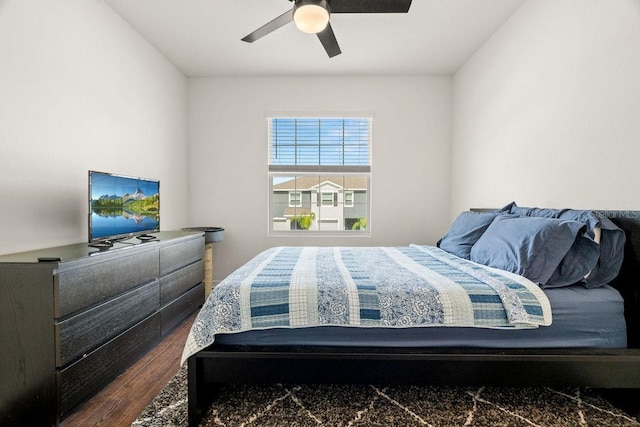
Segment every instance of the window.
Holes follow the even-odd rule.
[[[370,200],[371,150],[371,118],[278,118],[268,118],[269,147],[270,202],[269,215],[270,233],[328,233],[369,235]]]
[[[344,194],[344,206],[347,207],[354,207],[354,192],[352,191],[345,191]]]
[[[324,192],[322,193],[321,194],[321,206],[334,206],[334,194],[336,193],[328,193]]]
[[[300,192],[289,192],[289,207],[301,207],[302,205],[302,193]]]

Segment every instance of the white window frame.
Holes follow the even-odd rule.
[[[268,182],[269,188],[268,195],[268,235],[273,236],[328,236],[351,237],[371,237],[371,210],[372,196],[371,191],[372,135],[373,119],[372,115],[346,116],[321,116],[315,115],[311,116],[283,115],[278,114],[268,116],[268,153],[269,177]],[[323,218],[317,215],[314,219],[314,225],[307,230],[274,230],[273,224],[275,219],[274,212],[274,180],[290,177],[292,178],[308,176],[338,176],[343,178],[349,175],[366,176],[366,188],[358,188],[367,195],[367,205],[363,216],[367,219],[367,227],[363,230],[326,230],[318,229],[325,222],[343,222],[338,218]],[[279,118],[298,118],[331,119],[336,117],[340,119],[368,119],[368,128],[367,152],[368,164],[348,165],[272,165],[272,132],[271,127],[272,119]],[[338,207],[343,208],[348,207],[352,209],[355,205],[355,191],[349,189],[345,190],[339,189],[338,194],[343,192],[343,201],[338,196]],[[333,193],[323,192],[332,195],[331,205],[322,203],[322,196],[320,196],[321,202],[318,209],[334,206]],[[289,196],[289,208],[300,208],[308,210],[300,197],[300,205],[293,206]],[[344,192],[351,194],[351,204],[344,205]],[[312,207],[317,204],[311,201]]]
[[[302,207],[302,192],[300,191],[289,191],[288,196],[289,194],[289,207]],[[294,199],[293,197],[296,193],[298,196],[298,203],[294,203]]]
[[[354,203],[355,193],[356,192],[348,190],[343,192],[343,203],[344,207],[354,207]],[[350,203],[347,203],[347,194],[350,194]]]
[[[320,200],[321,202],[320,206],[323,207],[330,207],[334,206],[334,192],[321,192]],[[325,200],[325,196],[330,196],[330,200]]]

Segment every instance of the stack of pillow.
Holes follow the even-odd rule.
[[[487,212],[462,211],[437,245],[442,249],[457,256],[482,264],[519,274],[538,284],[543,288],[559,287],[580,283],[589,288],[599,287],[608,283],[618,275],[623,259],[625,239],[625,233],[605,216],[594,211],[563,209],[520,208],[514,202],[497,211]]]

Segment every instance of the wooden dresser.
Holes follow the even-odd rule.
[[[97,392],[156,344],[175,326],[204,302],[204,233],[176,232],[159,232],[155,241],[140,243],[134,239],[118,243],[111,250],[101,252],[84,244],[70,245],[10,255],[0,256],[0,350],[0,425],[57,425],[71,409]],[[43,257],[59,257],[59,261],[37,261]]]

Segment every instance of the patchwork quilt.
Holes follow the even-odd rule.
[[[193,324],[184,349],[182,361],[214,342],[216,334],[271,328],[296,328],[322,326],[405,328],[412,327],[470,327],[516,329],[551,325],[551,309],[547,297],[537,285],[525,278],[508,272],[484,266],[452,255],[436,247],[416,245],[403,247],[277,247],[266,250],[234,272],[214,288]]]

